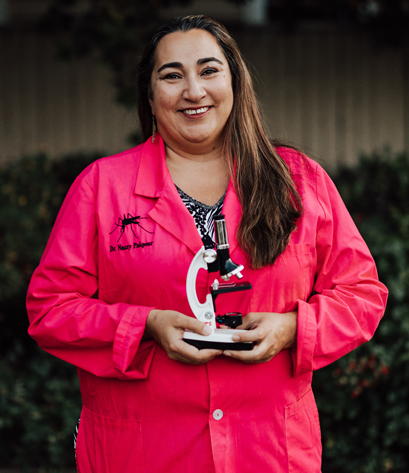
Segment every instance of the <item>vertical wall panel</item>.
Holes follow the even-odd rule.
[[[17,151],[20,155],[20,149],[18,137],[22,132],[22,127],[19,118],[19,114],[21,107],[21,87],[18,80],[18,39],[15,35],[10,37],[2,41],[2,48],[4,64],[0,68],[0,73],[4,80],[3,102],[0,108],[0,112],[4,117],[4,138],[2,158],[6,156],[11,156]]]
[[[333,45],[333,49],[332,66],[335,73],[334,79],[335,101],[335,114],[336,136],[336,162],[346,162],[347,146],[347,71],[348,59],[347,50],[344,38],[340,41],[336,40],[337,38],[332,37]]]
[[[288,53],[287,48],[286,38],[280,37],[274,40],[274,42],[270,36],[269,41],[269,45],[274,44],[278,44],[277,53],[277,60],[272,75],[275,80],[275,84],[269,87],[274,91],[273,101],[271,109],[268,111],[268,115],[273,123],[275,132],[274,136],[287,140],[289,140],[286,129],[285,124],[288,119],[288,113],[286,101],[286,90],[287,78],[285,65]]]
[[[338,164],[352,164],[356,159],[354,144],[354,136],[356,132],[355,113],[353,92],[355,84],[356,72],[356,57],[354,53],[355,45],[354,38],[346,34],[341,43],[344,49],[343,68],[344,96],[343,112],[344,120],[344,128],[345,132],[344,141],[344,154],[337,157]]]
[[[350,152],[352,155],[349,159],[353,159],[353,155],[361,152],[369,142],[369,127],[366,119],[368,112],[369,94],[367,88],[367,78],[365,72],[368,69],[367,62],[370,58],[366,51],[366,41],[361,38],[358,40],[352,36],[349,42],[350,58],[350,69],[353,76],[353,80],[351,84],[350,94],[351,98],[351,121],[349,141]]]
[[[290,36],[286,38],[286,50],[284,66],[285,75],[286,79],[284,88],[286,112],[284,126],[288,139],[298,145],[301,145],[302,126],[301,95],[300,73],[298,63],[299,55],[299,39],[295,36]]]
[[[381,68],[380,73],[380,95],[379,99],[380,103],[379,114],[381,122],[380,138],[381,146],[388,143],[391,147],[403,149],[404,144],[404,130],[403,126],[404,118],[404,91],[403,75],[402,64],[402,53],[395,50],[382,50],[380,58],[380,64]]]
[[[4,69],[6,62],[6,51],[4,39],[0,35],[0,67],[3,67],[3,70],[0,70],[0,157],[1,155],[1,151],[5,152],[6,140],[6,122],[7,122],[6,115],[5,105],[6,101],[6,96],[9,92],[8,87],[7,76],[6,78],[7,73]]]
[[[37,136],[35,141],[38,151],[49,151],[54,126],[51,113],[51,101],[49,100],[50,84],[50,70],[52,54],[50,48],[50,44],[40,40],[40,38],[36,38],[37,42],[37,51],[35,68],[32,75],[32,79],[36,85],[36,109],[37,114],[36,123]]]
[[[311,102],[309,105],[309,109],[311,124],[308,146],[313,150],[317,150],[325,138],[321,125],[321,109],[323,108],[322,101],[322,92],[323,86],[322,71],[326,66],[326,64],[321,64],[319,53],[319,46],[321,42],[318,36],[315,36],[311,38],[310,46],[311,52],[309,55],[309,65],[310,71],[309,76],[310,80],[309,91]]]
[[[336,75],[333,64],[334,60],[334,50],[333,37],[319,37],[319,42],[316,53],[317,57],[316,66],[318,70],[317,84],[318,92],[318,98],[317,107],[319,111],[318,149],[313,150],[318,152],[323,164],[328,168],[334,168],[336,164],[335,162],[336,152],[336,108],[335,93]]]
[[[271,36],[265,35],[265,47],[268,52],[268,60],[263,60],[268,68],[268,74],[264,80],[264,86],[268,91],[267,100],[263,102],[267,117],[274,117],[274,124],[270,119],[270,127],[272,136],[277,137],[279,136],[285,138],[285,130],[284,125],[286,118],[285,88],[286,82],[285,67],[284,69],[285,59],[285,49],[283,39],[279,38],[275,41],[271,41]],[[269,76],[269,81],[266,80]]]
[[[403,89],[403,132],[404,146],[406,150],[409,150],[409,47],[406,47],[403,52],[402,59],[401,57],[402,65]]]

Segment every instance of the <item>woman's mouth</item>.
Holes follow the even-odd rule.
[[[210,108],[210,106],[205,106],[207,107],[203,107],[196,109],[185,109],[181,112],[190,117],[196,117],[196,116],[205,114]]]

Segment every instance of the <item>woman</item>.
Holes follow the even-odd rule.
[[[62,207],[39,267],[33,276],[28,295],[30,333],[45,350],[77,366],[83,402],[76,448],[78,471],[83,472],[303,472],[320,472],[321,448],[318,415],[311,387],[312,371],[325,366],[369,339],[383,314],[388,291],[378,281],[374,263],[330,179],[318,165],[295,150],[270,142],[265,132],[247,69],[235,44],[223,26],[206,16],[183,17],[159,29],[142,56],[138,77],[140,118],[145,144],[115,156],[96,161],[76,179]],[[212,247],[214,235],[206,219],[222,211],[226,218],[232,260],[245,266],[244,275],[253,285],[253,290],[224,295],[217,303],[220,314],[237,310],[246,314],[236,340],[256,343],[252,351],[199,350],[183,341],[184,330],[206,334],[206,326],[194,318],[186,298],[186,276],[190,261],[203,244]],[[198,276],[197,292],[203,298],[213,278],[204,272]]]

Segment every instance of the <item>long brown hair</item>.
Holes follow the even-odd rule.
[[[302,211],[302,203],[294,184],[288,167],[275,148],[279,143],[271,140],[267,135],[253,87],[251,77],[235,41],[228,33],[225,27],[209,17],[202,15],[180,17],[159,28],[145,49],[138,67],[138,109],[143,139],[147,140],[151,135],[152,118],[149,100],[152,96],[151,81],[157,45],[165,35],[178,31],[185,32],[195,29],[201,29],[209,32],[215,37],[230,67],[234,100],[231,114],[225,126],[224,152],[229,161],[230,168],[235,180],[235,186],[242,208],[242,216],[237,235],[239,243],[251,258],[251,265],[255,269],[272,264],[287,246],[291,234]]]

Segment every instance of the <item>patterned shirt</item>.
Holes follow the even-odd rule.
[[[215,205],[209,206],[198,201],[188,195],[176,186],[179,194],[182,200],[192,216],[194,220],[200,236],[206,249],[214,248],[215,243],[214,217],[221,214],[226,192],[223,195]]]

